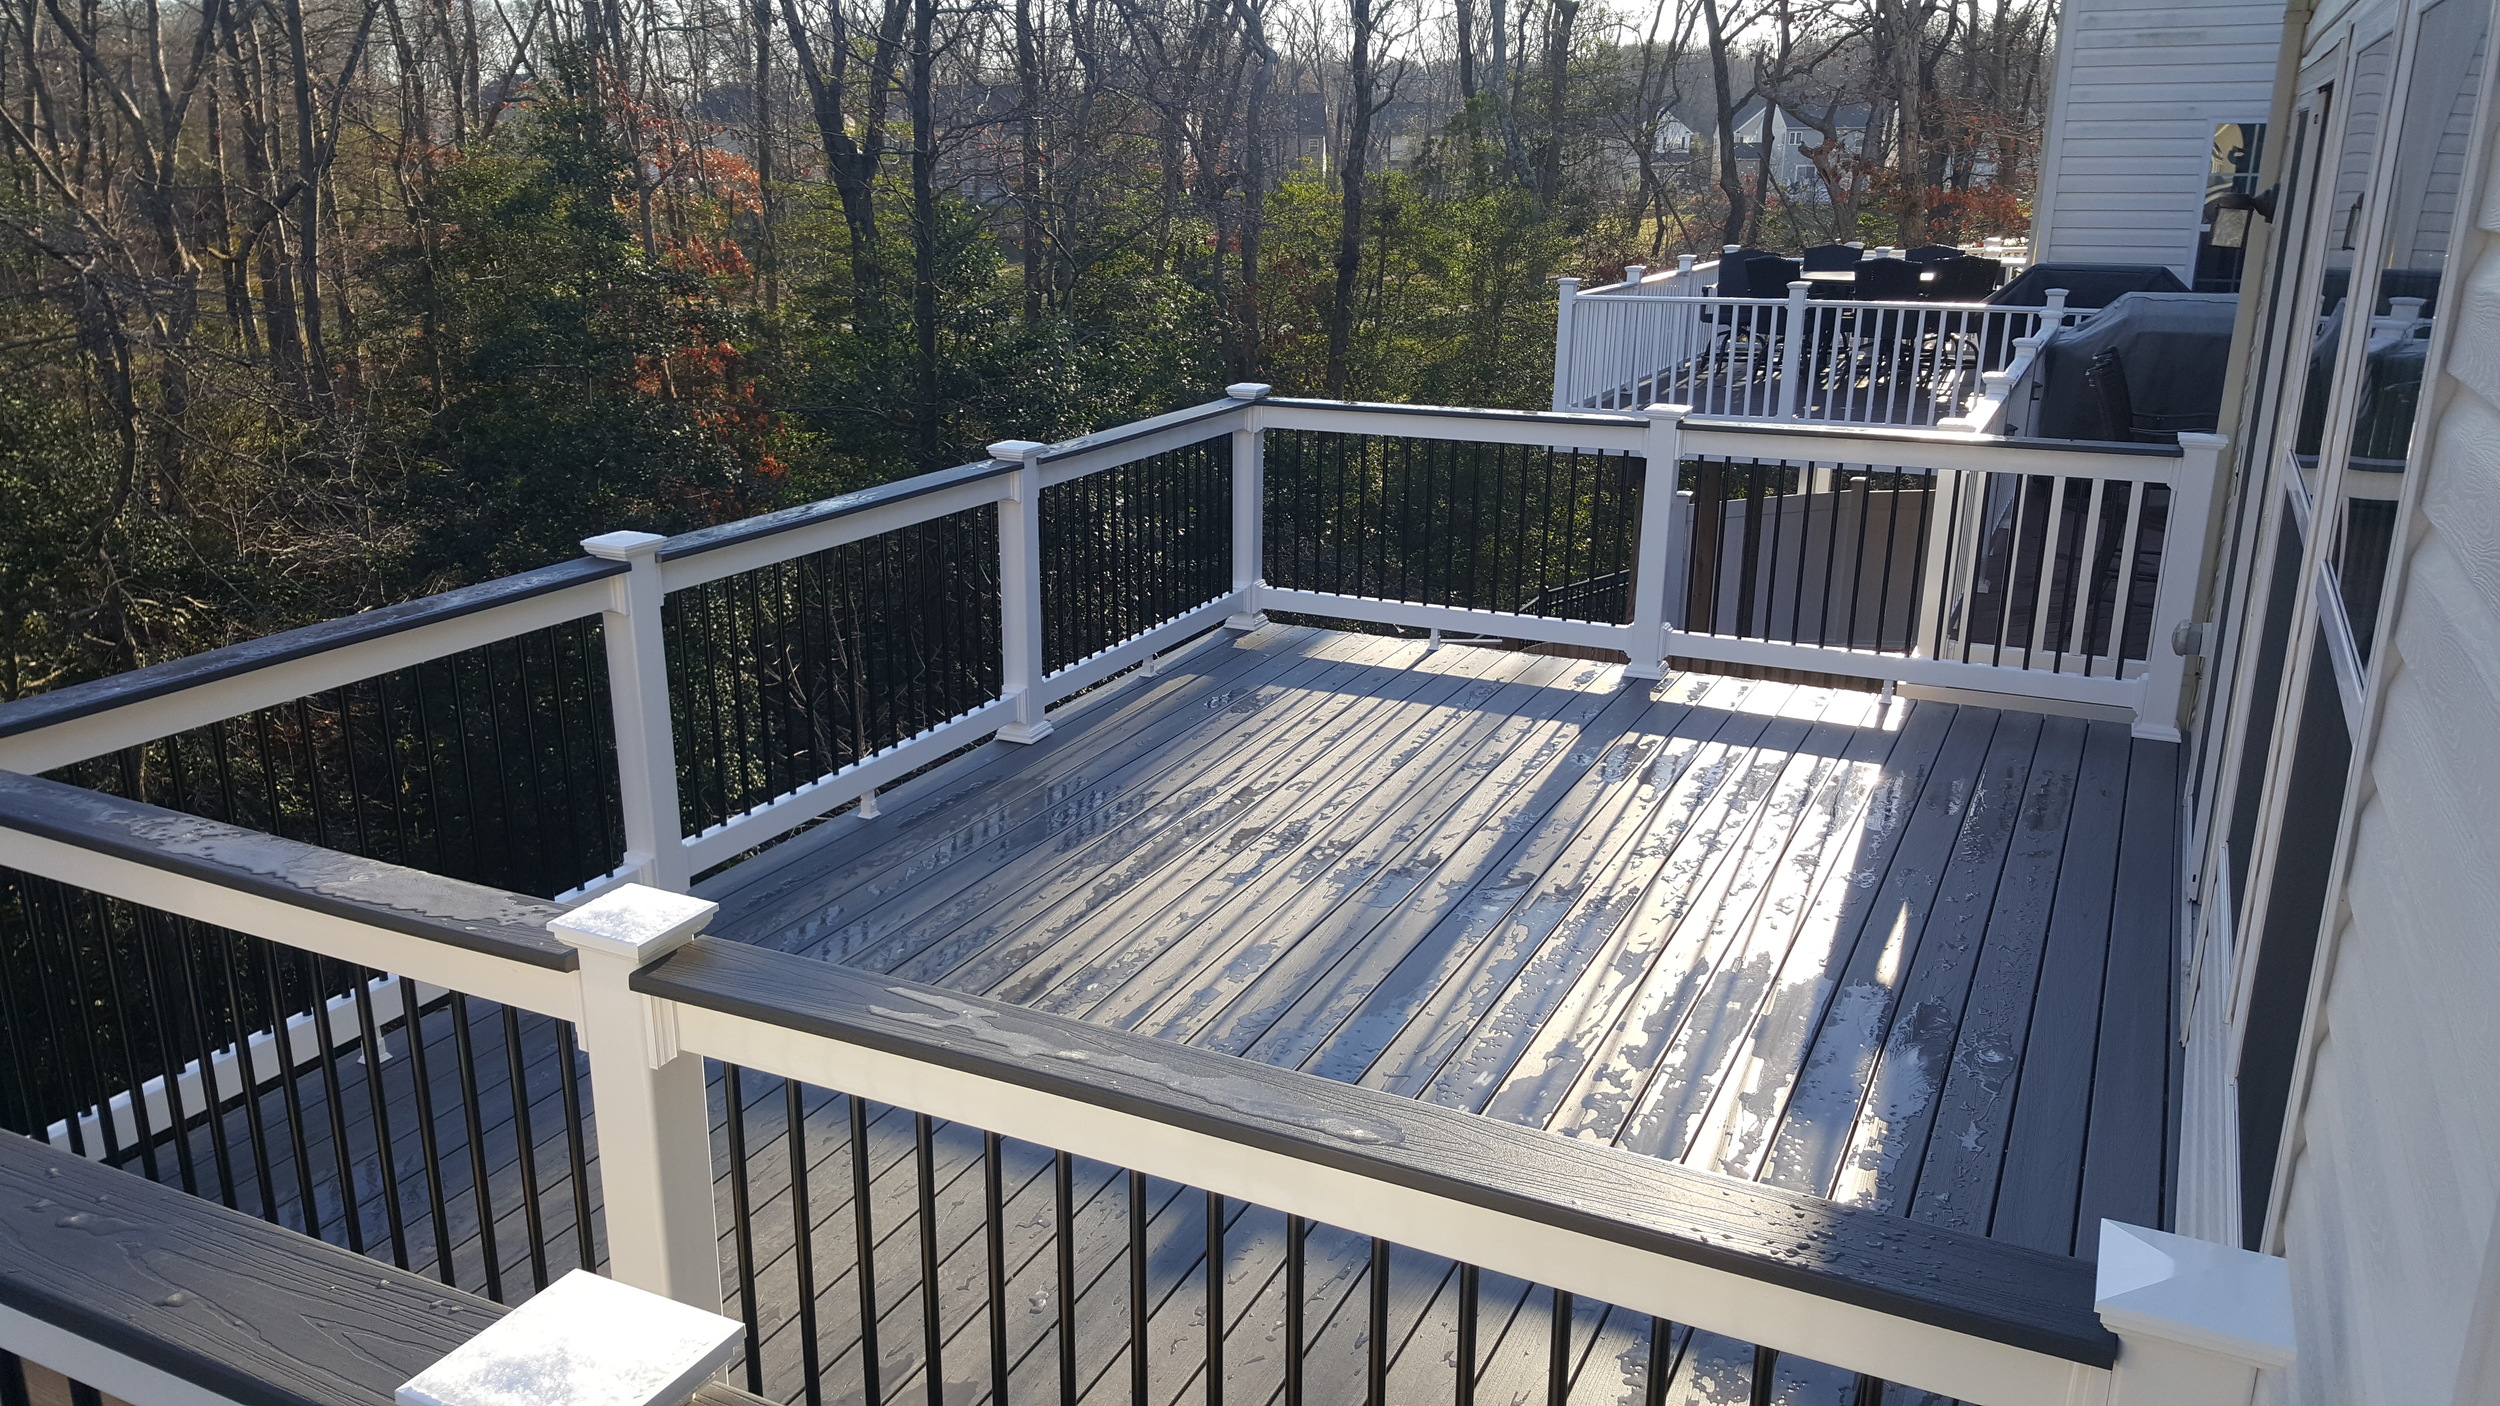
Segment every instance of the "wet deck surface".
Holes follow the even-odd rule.
[[[2173,745],[2132,740],[2121,725],[1696,674],[1625,691],[1614,668],[1584,661],[1275,626],[1192,656],[1073,713],[1053,736],[867,822],[843,818],[712,881],[723,935],[1203,1046],[2059,1252],[2089,1254],[2099,1217],[2163,1224],[2172,1065]]]

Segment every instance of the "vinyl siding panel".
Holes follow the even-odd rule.
[[[2063,16],[2051,128],[2045,146],[2034,234],[2039,260],[2166,264],[2184,280],[2190,280],[2214,129],[2219,123],[2262,119],[2268,107],[2280,28],[2280,7],[2231,3],[2142,4],[2111,0],[2073,0]]]
[[[2459,1403],[2492,1400],[2500,1385],[2500,1259],[2493,1234],[2500,1215],[2500,1018],[2500,744],[2500,316],[2500,263],[2488,214],[2456,256],[2462,279],[2447,376],[2448,397],[2416,470],[2422,481],[2400,605],[2386,636],[2381,722],[2366,759],[2334,954],[2314,1011],[2323,1028],[2296,1131],[2282,1220],[2282,1247],[2291,1263],[2304,1350],[2286,1395],[2298,1403]],[[2466,143],[2437,153],[2461,171]]]

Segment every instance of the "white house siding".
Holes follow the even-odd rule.
[[[2500,1080],[2500,239],[2500,187],[2487,181],[2478,216],[2450,268],[2463,271],[2441,405],[2419,464],[2421,494],[2401,596],[2382,649],[2386,680],[2377,734],[2366,755],[2335,942],[2316,1009],[2323,1032],[2295,1132],[2280,1238],[2293,1271],[2304,1356],[2287,1387],[2296,1402],[2451,1406],[2500,1400]]]
[[[2186,281],[2191,275],[2215,125],[2266,119],[2281,30],[2282,6],[2190,0],[2071,0],[2062,17],[2056,79],[2035,209],[2035,243],[2042,261],[2164,264]]]

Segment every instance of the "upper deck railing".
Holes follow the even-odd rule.
[[[1682,414],[1554,414],[1302,401],[1239,386],[1225,400],[1061,444],[1002,443],[986,461],[678,538],[611,533],[583,560],[0,707],[0,773],[0,801],[7,1125],[506,1299],[574,1263],[692,1302],[719,1305],[724,1267],[748,1327],[749,1386],[865,1393],[958,1360],[990,1397],[1071,1391],[1079,1376],[1171,1359],[1194,1330],[1206,1382],[1223,1381],[1237,1275],[1273,1271],[1289,1305],[1332,1283],[1368,1282],[1359,1370],[1384,1404],[1395,1267],[1455,1275],[1458,1374],[1427,1393],[1470,1399],[1485,1276],[1546,1286],[1557,1406],[1567,1397],[1575,1298],[1649,1322],[1651,1365],[1677,1323],[1973,1401],[2167,1400],[2169,1384],[2243,1379],[2257,1358],[2185,1345],[2155,1319],[2096,1314],[2090,1271],[2067,1261],[1332,1083],[697,936],[711,906],[665,892],[836,810],[873,825],[879,794],[963,752],[1046,737],[1053,704],[1265,610],[1622,652],[1635,680],[1682,660],[1725,661],[2105,706],[2157,736],[2174,725],[2180,661],[2166,642],[2188,611],[2219,446],[2049,446],[1968,434],[1735,425]],[[848,1159],[848,1226],[808,1210],[809,1168],[835,1147]],[[573,837],[519,873],[539,894],[493,875],[543,825]],[[1299,1403],[1307,1324],[1287,1313],[1284,1400]],[[824,1289],[847,1274],[858,1292],[836,1325]],[[274,1088],[292,1113],[274,1137],[256,1110]],[[919,1342],[878,1334],[907,1301]],[[707,1106],[707,1060],[720,1071],[725,1124]]]
[[[1618,283],[1583,289],[1578,279],[1561,279],[1557,318],[1553,408],[1557,411],[1634,409],[1672,402],[1714,418],[1843,425],[1972,428],[1971,417],[2003,406],[1982,407],[2008,372],[2019,378],[2028,368],[2023,352],[2058,329],[2088,321],[2091,311],[2065,309],[2063,290],[2052,290],[2043,308],[1926,301],[1906,302],[1817,297],[1811,281],[1791,282],[1781,297],[1725,297],[1715,286],[1716,265],[1683,256],[1675,270],[1652,274],[1636,266]]]

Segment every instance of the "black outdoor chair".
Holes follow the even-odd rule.
[[[1864,250],[1843,244],[1828,244],[1805,249],[1801,256],[1802,270],[1807,273],[1848,271],[1858,269],[1864,258]]]
[[[1892,259],[1868,260],[1857,269],[1854,297],[1859,301],[1914,302],[1924,297],[1921,265]]]
[[[1948,302],[1978,302],[1990,300],[2004,274],[2002,261],[1976,256],[1958,255],[1934,264],[1935,279],[1924,286],[1922,296],[1931,301]]]
[[[1750,295],[1757,298],[1783,298],[1787,296],[1787,285],[1801,278],[1803,270],[1802,262],[1774,255],[1764,255],[1748,259],[1745,266]]]
[[[1908,250],[1902,255],[1902,259],[1913,264],[1932,264],[1945,262],[1962,256],[1962,250],[1952,246],[1926,245]]]

